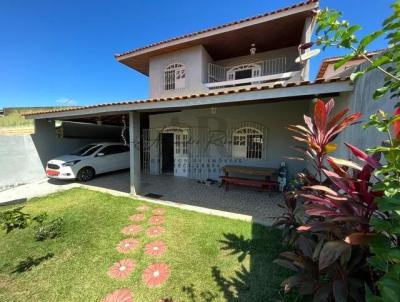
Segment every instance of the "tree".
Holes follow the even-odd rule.
[[[342,20],[340,12],[327,9],[319,12],[317,19],[317,44],[324,49],[331,47],[346,49],[350,52],[335,65],[335,69],[355,58],[363,58],[370,64],[363,69],[351,74],[351,80],[355,81],[369,72],[376,70],[384,75],[384,84],[376,89],[372,97],[377,100],[388,93],[393,100],[393,114],[380,110],[369,117],[369,121],[363,128],[372,127],[386,135],[387,139],[379,146],[372,146],[367,150],[370,155],[352,145],[346,144],[354,156],[364,164],[330,157],[328,146],[333,144],[331,138],[327,139],[332,127],[331,121],[342,119],[346,112],[339,113],[339,119],[330,116],[332,101],[325,104],[321,101],[317,102],[314,111],[314,118],[305,117],[305,125],[296,125],[289,128],[296,133],[295,139],[307,145],[299,148],[314,162],[317,173],[316,177],[304,175],[306,185],[291,195],[290,210],[292,214],[296,211],[295,206],[301,206],[301,202],[293,202],[293,196],[304,202],[306,216],[304,220],[299,221],[292,215],[283,215],[276,223],[298,229],[296,234],[291,233],[292,251],[285,252],[275,261],[297,273],[283,282],[286,290],[294,288],[304,297],[312,295],[314,301],[344,301],[348,300],[363,301],[400,301],[400,107],[398,101],[400,94],[400,0],[392,4],[393,14],[383,21],[382,28],[360,39],[357,34],[361,27]],[[368,56],[366,50],[378,37],[384,37],[390,46],[380,54],[372,58]],[[380,162],[381,154],[385,159]],[[345,128],[352,123],[345,123]]]

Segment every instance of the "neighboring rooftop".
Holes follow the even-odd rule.
[[[365,58],[361,57],[356,58],[345,63],[344,65],[337,69],[334,68],[334,65],[338,62],[343,59],[343,56],[338,56],[334,57],[331,57],[323,59],[316,77],[318,79],[329,79],[335,77],[341,77],[350,75],[354,67],[355,67],[365,62],[366,60]],[[371,51],[365,54],[370,58],[381,53],[385,50],[383,49],[381,50]]]
[[[211,57],[215,60],[220,60],[233,57],[247,55],[251,44],[255,43],[258,51],[265,51],[299,45],[301,38],[306,18],[315,14],[315,10],[319,8],[319,0],[309,0],[294,5],[270,12],[196,32],[154,43],[146,46],[115,55],[116,59],[120,62],[146,75],[148,75],[150,57],[198,45],[203,45]]]
[[[21,115],[33,113],[42,111],[59,110],[64,109],[79,108],[79,106],[50,106],[30,107],[24,107],[20,106],[22,107],[5,107],[1,109],[0,108],[0,112],[3,112],[4,115],[7,116],[11,114],[19,114]]]

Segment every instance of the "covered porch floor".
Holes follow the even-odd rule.
[[[270,224],[274,221],[273,217],[279,216],[282,210],[276,205],[282,202],[283,196],[279,193],[272,193],[259,191],[255,188],[239,187],[235,187],[231,186],[230,190],[226,192],[224,187],[219,187],[219,184],[208,185],[200,183],[197,180],[181,177],[162,175],[141,175],[141,193],[138,195],[147,198],[152,198],[147,195],[151,193],[161,195],[159,198],[153,198],[155,200],[171,202],[183,205],[188,205],[207,209],[227,212],[244,215],[251,216],[253,221]],[[129,172],[122,172],[97,177],[87,183],[88,185],[101,188],[108,189],[129,193]]]
[[[142,191],[139,196],[151,201],[158,202],[190,210],[233,218],[248,220],[266,225],[271,225],[274,221],[273,217],[279,216],[282,210],[276,205],[282,202],[283,198],[280,193],[261,192],[254,188],[238,187],[231,187],[228,192],[217,184],[209,185],[198,183],[197,180],[181,177],[161,175],[142,175],[141,187]],[[103,191],[113,194],[127,196],[130,190],[129,179],[130,178],[129,171],[125,171],[101,175],[88,182],[83,184],[78,182],[64,181],[53,179],[45,179],[6,190],[0,192],[0,205],[5,204],[23,202],[30,198],[42,196],[69,189],[82,186],[91,189]],[[161,195],[158,199],[147,196],[149,193]]]

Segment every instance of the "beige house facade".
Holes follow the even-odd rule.
[[[306,167],[304,162],[288,161],[299,154],[289,147],[293,144],[290,133],[284,128],[290,124],[302,123],[303,114],[309,114],[314,98],[334,98],[343,106],[351,99],[354,87],[348,78],[332,78],[309,81],[309,62],[295,63],[299,53],[299,45],[310,42],[315,23],[315,16],[320,4],[317,0],[310,0],[286,8],[190,34],[159,42],[116,55],[117,61],[149,77],[149,99],[120,102],[53,111],[46,111],[29,115],[39,125],[38,129],[50,128],[34,135],[48,136],[52,126],[48,121],[74,122],[122,126],[126,123],[129,131],[131,190],[133,194],[140,192],[141,175],[146,174],[160,175],[164,174],[201,180],[219,180],[224,166],[231,165],[278,168],[282,161],[288,162],[289,174],[293,175]],[[68,141],[62,137],[58,140],[68,149]]]

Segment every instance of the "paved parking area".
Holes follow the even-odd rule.
[[[213,210],[227,212],[234,214],[238,214],[237,217],[244,216],[251,217],[253,221],[261,222],[265,224],[271,224],[273,221],[273,217],[280,215],[281,209],[276,205],[282,201],[282,195],[278,193],[261,192],[254,188],[238,187],[232,187],[228,192],[217,184],[210,185],[202,184],[195,180],[181,177],[167,176],[144,175],[142,178],[142,191],[141,196],[147,198],[149,193],[160,195],[160,198],[153,198],[152,200],[161,202],[165,201],[170,202],[183,208],[190,205],[191,209],[198,208],[198,210],[207,213]],[[35,197],[45,195],[59,191],[81,186],[79,183],[53,180],[45,180],[26,185],[0,192],[0,203],[18,199]],[[119,172],[100,176],[84,184],[92,189],[103,190],[122,195],[128,195],[129,191],[129,172]]]

